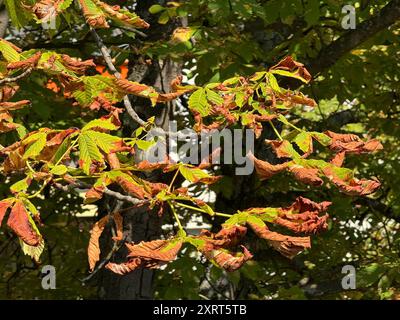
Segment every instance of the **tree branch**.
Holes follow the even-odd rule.
[[[13,77],[9,77],[1,79],[0,80],[0,84],[15,82],[25,77],[30,74],[33,70],[33,68],[29,68],[24,71],[24,72],[17,76]]]
[[[335,64],[337,60],[338,60],[347,53],[358,46],[372,36],[393,24],[400,19],[400,0],[393,0],[375,15],[369,19],[357,25],[356,29],[348,31],[325,48],[321,50],[317,58],[308,64],[307,67],[311,74],[315,75]]]
[[[117,70],[114,65],[112,61],[112,58],[108,49],[104,44],[102,40],[93,27],[89,26],[92,35],[97,44],[97,45],[101,52],[109,70],[111,71],[116,78],[120,79],[121,75]],[[140,126],[144,126],[147,124],[146,121],[142,120],[133,108],[131,104],[128,96],[126,95],[123,99],[125,107],[128,113],[134,121],[138,123]]]
[[[105,188],[104,190],[104,194],[108,195],[122,201],[131,203],[135,205],[139,205],[143,204],[148,203],[148,200],[140,200],[136,198],[126,195],[124,195],[118,192]],[[53,185],[57,188],[65,192],[74,191],[79,193],[82,190],[79,188],[89,189],[92,187],[91,186],[80,181],[78,185],[73,185],[71,184],[67,185],[63,185],[59,183],[54,183]]]

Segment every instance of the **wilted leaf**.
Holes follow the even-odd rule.
[[[17,200],[14,205],[12,209],[7,223],[10,228],[16,233],[18,237],[28,245],[33,246],[38,246],[40,243],[42,238],[35,224],[30,216],[21,200]]]
[[[99,261],[101,252],[100,249],[99,239],[103,231],[109,220],[109,215],[105,216],[95,223],[90,233],[92,233],[91,234],[88,247],[88,253],[89,267],[91,271],[93,271],[97,262]]]

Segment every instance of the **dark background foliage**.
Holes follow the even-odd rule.
[[[331,219],[328,232],[313,239],[312,249],[290,261],[260,243],[255,258],[237,272],[226,274],[198,258],[188,249],[164,270],[157,271],[155,279],[155,299],[188,299],[203,298],[234,299],[394,299],[400,295],[399,259],[400,185],[399,121],[400,109],[400,1],[272,0],[179,0],[180,7],[160,1],[141,1],[143,19],[153,22],[146,38],[134,33],[118,33],[108,30],[99,32],[119,64],[129,58],[130,74],[134,76],[142,66],[139,62],[150,58],[161,62],[170,61],[182,67],[189,79],[195,77],[196,84],[220,81],[237,74],[247,75],[272,65],[288,54],[307,65],[315,80],[301,89],[320,104],[315,111],[298,109],[294,117],[298,126],[318,130],[332,130],[379,138],[385,149],[375,155],[348,157],[348,165],[363,176],[377,176],[382,182],[382,188],[371,198],[346,197],[333,189],[312,189],[280,176],[262,183],[254,177],[246,178],[227,176],[213,188],[217,195],[215,206],[229,213],[242,208],[261,204],[270,206],[287,205],[299,194],[318,201],[329,200],[334,202],[330,211]],[[84,211],[81,198],[48,190],[46,198],[37,201],[46,224],[43,231],[47,244],[41,264],[53,264],[57,269],[57,290],[44,291],[40,284],[40,267],[22,254],[17,239],[4,227],[0,231],[0,298],[7,299],[90,299],[105,296],[93,281],[85,285],[80,281],[87,273],[86,250],[90,227],[96,218],[80,218],[75,215]],[[8,26],[6,37],[24,49],[45,48],[85,58],[93,56],[102,62],[93,40],[79,15],[71,13],[59,20],[57,31],[48,32],[33,23],[20,30]],[[19,118],[30,131],[41,127],[62,127],[80,126],[87,114],[44,87],[48,79],[34,73],[22,87],[19,97],[32,100],[32,109],[18,113]],[[176,44],[169,41],[176,23],[196,27],[192,42]],[[357,290],[341,289],[342,265],[353,264],[357,271]],[[357,29],[346,31],[341,26],[342,8],[346,3],[356,6]],[[151,15],[146,9],[156,2],[167,9]],[[6,194],[5,177],[0,177],[0,194]],[[134,1],[123,1],[123,6],[134,7]],[[185,122],[185,115],[175,113],[175,118]],[[106,1],[120,5],[122,1]]]

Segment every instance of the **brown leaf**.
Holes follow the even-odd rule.
[[[65,1],[63,0],[41,0],[35,4],[31,7],[27,6],[26,7],[31,10],[33,14],[35,14],[37,18],[43,21],[48,21],[54,18],[60,11],[59,6]]]
[[[82,0],[79,0],[80,4],[81,4],[82,10],[87,22],[91,27],[98,28],[109,28],[109,25],[106,20],[106,16],[102,13],[98,14],[93,14],[86,4],[86,2]]]
[[[109,215],[105,216],[95,223],[91,231],[90,232],[91,234],[88,247],[88,255],[89,267],[90,271],[93,271],[97,262],[99,261],[101,252],[100,249],[99,239],[103,231],[109,220]]]
[[[182,89],[168,93],[159,93],[152,87],[135,82],[130,81],[125,79],[116,79],[116,84],[123,92],[127,93],[141,97],[154,99],[154,101],[160,103],[167,102],[173,100],[186,93],[195,90],[190,87],[187,89]],[[175,83],[173,89],[176,89],[178,87]],[[182,78],[177,78],[180,79]]]
[[[301,213],[309,211],[315,211],[319,213],[321,213],[326,212],[328,208],[332,203],[328,201],[324,201],[320,203],[317,203],[309,199],[302,197],[297,197],[295,201],[290,207],[283,209],[283,212],[286,213],[292,212]]]
[[[14,201],[13,199],[5,199],[1,201],[0,202],[0,227],[1,227],[2,222],[5,215],[9,207],[11,207]]]
[[[111,169],[119,169],[120,167],[120,162],[118,158],[116,153],[114,152],[113,152],[106,155],[107,161],[109,164]]]
[[[130,259],[128,262],[119,264],[115,263],[108,263],[105,267],[105,268],[110,270],[115,273],[120,275],[124,275],[136,269],[142,265],[142,263],[141,259],[135,258],[137,259]]]
[[[291,143],[289,141],[285,140],[279,141],[281,140],[265,140],[266,143],[271,146],[274,152],[278,158],[292,158],[292,156],[289,152],[289,151],[292,147]]]
[[[327,167],[323,169],[324,174],[328,177],[331,182],[338,187],[339,190],[346,194],[353,196],[365,196],[373,193],[382,185],[378,180],[358,179],[353,177],[345,178],[340,178],[334,171],[332,167]]]
[[[314,202],[304,197],[298,197],[294,203],[289,207],[280,209],[280,212],[278,216],[273,222],[277,224],[285,227],[297,233],[315,234],[326,230],[328,226],[327,224],[328,214],[319,217],[320,213],[326,212],[331,203],[326,201],[319,203]]]
[[[33,227],[31,222],[29,220],[29,214],[25,208],[24,204],[21,200],[17,200],[14,205],[12,209],[7,223],[9,227],[13,230],[22,241],[31,246],[36,246],[40,244],[42,238],[36,231]]]
[[[143,160],[135,165],[136,168],[141,171],[152,171],[156,169],[163,169],[171,163],[167,162],[150,162],[147,160]]]
[[[133,195],[139,199],[143,199],[148,198],[151,196],[145,191],[144,187],[136,184],[126,178],[122,176],[118,176],[115,181],[127,192]]]
[[[219,159],[222,148],[220,147],[216,148],[209,154],[209,155],[202,159],[200,164],[199,164],[198,168],[202,169],[206,169],[211,167],[213,163],[213,160],[215,164],[216,159]]]
[[[21,109],[27,105],[29,105],[31,102],[28,100],[20,100],[22,101],[14,102],[1,102],[0,105],[0,112],[6,111],[17,110]]]
[[[77,132],[77,129],[73,128],[69,128],[60,132],[58,132],[54,134],[49,134],[47,137],[47,141],[46,145],[49,146],[58,146],[69,136],[73,133]]]
[[[7,84],[9,85],[5,85],[1,88],[0,89],[0,102],[4,102],[7,101],[13,97],[18,90],[19,88],[19,86],[15,84],[16,85],[11,85]]]
[[[153,240],[155,241],[141,242],[136,245],[127,243],[126,245],[129,251],[128,258],[129,260],[125,263],[120,264],[112,263],[107,264],[106,268],[118,274],[122,275],[131,272],[139,267],[150,268],[157,268],[175,259],[177,254],[181,248],[182,244],[182,241],[166,240]]]
[[[295,237],[283,235],[276,232],[270,231],[266,225],[262,227],[253,222],[247,221],[248,225],[250,226],[257,236],[266,240],[276,250],[286,257],[290,259],[294,258],[296,255],[305,249],[311,247],[310,237]]]
[[[319,171],[318,169],[308,168],[303,168],[305,167],[295,165],[295,166],[290,167],[289,171],[294,175],[295,179],[303,183],[314,186],[320,186],[323,184],[323,180],[318,176]]]
[[[343,193],[353,196],[365,196],[373,193],[378,189],[380,188],[381,184],[380,182],[375,180],[362,179],[358,179],[354,178],[348,182],[341,181],[343,180],[333,178],[332,181]]]
[[[151,26],[145,21],[137,16],[133,17],[131,17],[128,15],[123,13],[118,5],[111,6],[106,3],[97,0],[96,3],[99,7],[103,9],[108,15],[117,19],[122,23],[138,28],[148,28]]]
[[[329,146],[330,149],[338,153],[343,152],[355,154],[372,153],[383,149],[382,144],[378,140],[374,139],[364,142],[357,135],[351,134],[338,134],[331,131],[326,131],[325,134],[329,136],[332,140]]]
[[[116,237],[113,238],[114,241],[121,241],[123,238],[123,218],[121,214],[117,212],[113,214],[113,218],[116,226]]]
[[[306,213],[294,214],[282,214],[278,216],[274,223],[285,227],[294,232],[299,233],[314,234],[326,231],[328,227],[327,220],[330,216],[327,214],[323,216],[318,216],[317,212],[304,212]]]
[[[345,159],[345,156],[346,152],[344,151],[336,154],[335,155],[330,161],[330,163],[338,167],[340,167],[342,166]]]
[[[63,65],[70,70],[78,74],[83,74],[87,71],[86,70],[92,67],[96,67],[96,66],[92,59],[83,61],[79,60],[80,59],[73,58],[65,54],[62,54],[61,57]]]
[[[304,66],[304,64],[294,61],[292,57],[288,56],[282,60],[277,64],[269,69],[272,70],[283,70],[288,71],[292,73],[294,73],[298,76],[302,78],[307,82],[311,81],[312,77],[310,73],[308,71]]]
[[[94,186],[86,192],[85,197],[85,203],[91,203],[95,202],[99,200],[103,197],[104,191],[104,186]]]
[[[127,243],[126,245],[129,251],[128,257],[136,257],[144,259],[152,260],[156,260],[160,262],[169,262],[175,259],[177,254],[181,248],[182,244],[181,240],[171,244],[171,240],[155,240],[153,241],[145,242],[143,241],[136,245]]]
[[[21,147],[17,149],[8,152],[7,151],[8,155],[3,164],[4,168],[3,169],[5,174],[8,174],[12,172],[16,172],[21,170],[25,168],[26,166],[26,162],[23,158],[24,151],[24,147]],[[4,148],[1,152],[5,151]],[[6,149],[9,147],[5,148]]]
[[[260,179],[261,180],[265,180],[270,178],[276,174],[286,170],[288,168],[289,164],[288,162],[280,164],[273,165],[268,162],[257,159],[251,152],[249,152],[248,157],[252,160],[253,160],[256,171]]]
[[[199,238],[205,239],[208,245],[212,245],[215,248],[228,247],[237,245],[239,242],[245,235],[247,231],[246,227],[238,225],[233,226],[225,227],[215,234],[212,233],[207,230],[204,230],[200,233]]]
[[[246,247],[242,246],[243,250],[243,253],[233,253],[223,249],[216,249],[204,247],[205,248],[201,249],[202,252],[208,260],[212,260],[220,267],[229,272],[235,271],[241,267],[245,262],[249,260],[253,257]]]
[[[36,67],[41,57],[42,53],[39,51],[33,55],[25,60],[10,63],[7,65],[7,69],[12,70],[19,69],[23,69],[32,68]]]

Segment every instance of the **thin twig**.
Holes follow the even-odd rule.
[[[104,194],[108,195],[122,201],[131,203],[135,205],[138,205],[148,203],[148,200],[140,200],[131,196],[121,194],[121,193],[105,188],[104,190]],[[87,189],[91,188],[91,186],[82,182],[81,182],[77,185],[72,185],[74,184],[67,185],[63,185],[59,183],[54,183],[53,185],[57,188],[65,192],[74,191],[78,193],[82,191],[82,189]]]
[[[101,38],[93,27],[89,27],[92,35],[106,63],[108,68],[113,74],[117,79],[121,79],[121,75],[116,68],[112,60],[109,49],[106,47]],[[147,122],[140,118],[132,106],[128,96],[126,95],[123,99],[125,107],[127,111],[131,118],[141,126],[146,126]]]
[[[30,74],[33,70],[33,68],[29,68],[24,71],[24,72],[17,76],[13,77],[9,77],[2,79],[0,79],[0,84],[7,83],[15,82],[25,77]]]
[[[119,242],[121,243],[115,242],[114,243],[112,248],[110,251],[104,259],[100,262],[92,273],[86,277],[82,279],[81,278],[81,282],[86,282],[88,281],[96,275],[111,259],[114,254],[115,253],[120,249],[122,245],[125,241],[125,239]]]

